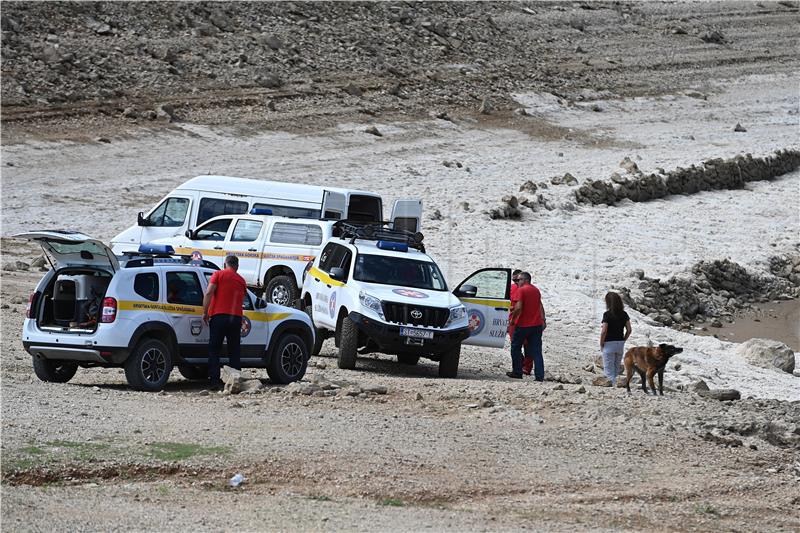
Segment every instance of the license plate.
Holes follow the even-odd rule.
[[[435,332],[424,330],[404,327],[400,327],[400,336],[405,337],[423,339],[433,339]]]

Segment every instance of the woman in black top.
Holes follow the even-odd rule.
[[[625,312],[623,302],[618,293],[608,292],[605,297],[607,311],[603,314],[600,341],[603,358],[604,373],[611,380],[612,385],[616,385],[616,380],[622,369],[622,360],[625,342],[630,335],[632,330],[629,315]]]

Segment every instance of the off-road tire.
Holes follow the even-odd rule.
[[[290,307],[299,296],[299,291],[293,276],[281,275],[273,278],[267,283],[264,295],[264,299],[268,302]]]
[[[193,381],[207,381],[209,376],[208,375],[208,368],[204,366],[192,365],[179,365],[178,370],[181,375],[188,380]]]
[[[267,372],[272,382],[279,384],[285,384],[300,380],[306,373],[309,356],[308,347],[304,341],[296,334],[288,333],[281,336],[276,345],[269,363],[267,367]]]
[[[358,329],[355,323],[348,317],[344,317],[341,323],[340,332],[338,359],[338,367],[342,369],[354,369],[356,364],[358,341]]]
[[[441,354],[439,366],[439,376],[443,378],[453,378],[457,377],[460,355],[461,344],[459,344]]]
[[[417,365],[419,361],[420,357],[419,355],[411,354],[399,354],[397,357],[399,363],[405,365]]]
[[[314,338],[314,344],[311,349],[311,356],[317,356],[321,352],[321,348],[323,343],[325,339],[326,330],[317,328],[314,328],[315,337]],[[312,328],[313,326],[312,306],[305,306],[304,312],[312,319]]]
[[[157,339],[142,339],[137,345],[124,363],[125,376],[130,386],[137,390],[154,392],[162,390],[168,380],[172,367],[172,358],[169,348],[161,341]]]
[[[78,368],[77,363],[50,360],[37,356],[33,356],[32,359],[34,371],[37,377],[43,382],[64,383],[68,382],[75,374]]]

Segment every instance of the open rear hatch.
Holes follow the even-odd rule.
[[[99,240],[82,233],[64,230],[37,230],[14,235],[14,238],[33,240],[39,242],[52,267],[57,270],[69,267],[90,267],[110,268],[114,274],[119,268],[119,263],[112,250]]]
[[[15,238],[33,240],[39,242],[55,273],[46,286],[31,297],[32,318],[36,317],[37,325],[41,330],[74,333],[88,333],[94,331],[100,318],[100,313],[104,296],[113,275],[119,268],[118,259],[103,242],[81,233],[61,230],[45,230],[16,234]]]

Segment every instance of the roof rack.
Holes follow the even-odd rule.
[[[334,234],[342,238],[350,238],[350,243],[354,244],[356,239],[378,241],[386,241],[404,244],[421,252],[425,253],[425,248],[423,242],[424,237],[422,233],[398,229],[394,229],[386,226],[391,224],[391,222],[371,222],[361,223],[347,220],[343,220],[334,224]]]
[[[147,254],[142,254],[138,253],[131,255],[125,253],[124,255],[131,258],[124,263],[124,268],[136,268],[153,266],[158,265],[185,265],[203,267],[215,270],[220,270],[219,266],[212,262],[207,260],[193,260],[189,255],[177,255],[171,256]]]

